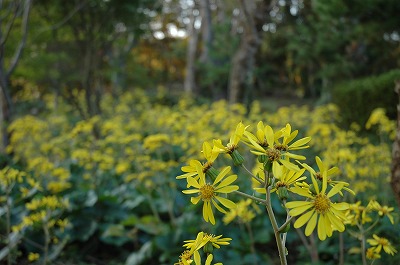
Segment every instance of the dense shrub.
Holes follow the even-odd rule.
[[[380,107],[385,108],[389,118],[394,118],[396,114],[397,97],[394,91],[394,81],[400,79],[400,69],[396,69],[380,75],[365,78],[342,83],[336,86],[333,90],[333,101],[339,108],[341,112],[342,124],[349,127],[352,122],[356,122],[361,125],[366,122],[373,109]]]

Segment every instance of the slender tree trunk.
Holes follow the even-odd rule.
[[[265,3],[260,1],[260,6],[257,5],[256,1],[252,0],[240,0],[241,7],[243,32],[239,47],[232,60],[232,64],[230,74],[228,93],[228,99],[230,103],[234,103],[238,102],[242,95],[245,88],[250,89],[253,85],[254,78],[253,77],[253,72],[255,65],[255,56],[260,44],[260,31],[257,27],[256,19],[261,17],[265,18],[264,8],[262,7]]]
[[[0,121],[2,140],[1,139],[0,153],[5,153],[5,148],[8,146],[9,142],[9,136],[7,128],[11,120],[11,115],[12,105],[11,100],[8,95],[8,87],[7,82],[5,79],[3,70],[1,66],[0,73]]]
[[[209,0],[201,0],[201,14],[202,18],[201,22],[202,36],[202,53],[200,57],[200,62],[204,63],[208,63],[210,62],[210,58],[209,53],[212,45],[213,39],[213,33],[212,26],[211,13],[210,4]]]
[[[189,38],[187,46],[186,57],[186,71],[184,83],[184,91],[191,94],[196,94],[197,90],[195,82],[195,74],[196,70],[195,66],[196,54],[198,39],[199,32],[195,27],[196,18],[193,12],[194,6],[191,11],[190,18],[190,23],[188,27],[188,38]]]
[[[9,14],[12,14],[6,24],[4,33],[0,28],[0,109],[0,128],[2,135],[2,146],[0,147],[0,151],[4,152],[10,141],[10,136],[7,127],[12,120],[13,112],[13,104],[9,89],[9,83],[10,77],[16,68],[21,56],[26,43],[28,31],[28,23],[32,2],[31,0],[24,0],[22,6],[22,1],[16,4],[16,8]],[[10,63],[7,70],[5,67],[4,62],[5,55],[4,52],[4,48],[16,17],[19,12],[19,8],[23,8],[22,14],[21,31],[21,38],[19,43],[15,47],[14,54],[10,59]],[[4,21],[0,17],[0,27]],[[9,7],[10,9],[14,8],[11,3]],[[0,8],[3,8],[2,3],[0,1]]]
[[[392,174],[391,179],[391,185],[396,199],[399,207],[400,207],[400,80],[398,80],[395,84],[395,92],[398,94],[399,98],[399,102],[397,106],[397,129],[396,138],[393,144],[392,155],[392,166],[391,170]]]

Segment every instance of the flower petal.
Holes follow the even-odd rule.
[[[311,235],[311,234],[315,228],[317,221],[317,216],[318,216],[317,212],[314,212],[313,216],[310,219],[307,224],[305,231],[305,235],[307,236]]]
[[[235,185],[229,185],[231,186],[226,186],[218,189],[217,191],[216,189],[216,192],[223,193],[230,193],[239,189],[239,186]]]
[[[318,223],[318,229],[317,227],[318,235],[319,239],[323,241],[324,240],[326,239],[327,233],[326,235],[326,230],[325,223],[323,215],[320,215],[320,217]]]
[[[222,204],[226,207],[232,209],[237,208],[237,205],[233,202],[228,199],[218,196],[215,196],[216,199]]]
[[[299,228],[301,227],[310,219],[314,212],[314,210],[312,210],[308,212],[299,217],[294,224],[294,228]]]
[[[309,208],[313,207],[313,204],[311,203],[307,205],[305,205],[291,209],[289,213],[293,216],[297,216],[303,213],[309,209]]]
[[[227,186],[231,184],[237,179],[237,175],[232,175],[230,176],[229,176],[223,180],[216,186],[215,187],[216,190],[223,187]]]
[[[329,198],[333,196],[339,192],[344,186],[344,184],[338,184],[336,185],[328,192],[327,197]]]
[[[214,182],[214,184],[215,184],[221,181],[225,175],[232,169],[230,168],[232,167],[228,166],[223,169],[221,171],[216,178]]]

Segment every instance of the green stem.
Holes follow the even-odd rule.
[[[265,185],[263,184],[265,184],[264,181],[256,176],[249,170],[243,165],[245,164],[242,164],[242,167],[248,172],[251,177],[261,184]]]
[[[288,215],[286,220],[284,224],[280,225],[282,226],[280,227],[279,228],[280,233],[291,221],[291,220],[294,218]]]
[[[360,237],[361,245],[361,249],[362,261],[363,265],[367,265],[366,254],[365,233],[365,231],[362,225],[358,224],[358,226],[360,231],[361,239]]]
[[[11,265],[12,261],[11,256],[11,240],[10,236],[11,232],[11,205],[10,207],[11,201],[10,194],[9,190],[7,190],[6,199],[6,228],[7,242],[7,246],[9,251],[7,257],[7,265]]]
[[[379,216],[372,225],[367,228],[368,229],[363,230],[365,234],[366,233],[368,232],[374,227],[376,226],[374,225],[377,225],[379,221]]]
[[[265,205],[267,205],[267,201],[262,199],[248,194],[238,191],[235,191],[233,192],[241,196],[252,199],[253,200],[261,203]]]
[[[279,228],[272,208],[271,201],[271,194],[270,189],[271,191],[271,186],[268,186],[266,190],[266,198],[267,204],[266,206],[267,212],[273,228],[276,241],[276,242],[278,249],[280,260],[281,265],[287,265],[286,255],[282,240],[280,236]]]
[[[43,229],[45,237],[45,240],[43,250],[43,255],[42,264],[45,265],[47,264],[48,257],[48,253],[50,240],[50,235],[48,227],[47,217],[46,216],[46,220],[43,224]]]

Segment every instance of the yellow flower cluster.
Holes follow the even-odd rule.
[[[202,265],[200,249],[207,255],[204,265],[210,265],[213,260],[213,252],[214,248],[219,249],[221,246],[230,244],[231,238],[222,238],[222,235],[216,236],[212,234],[208,234],[203,232],[199,232],[195,240],[186,240],[183,246],[187,249],[181,253],[178,263],[174,263],[174,265],[190,265],[188,264]],[[214,263],[214,265],[222,265],[222,263]]]
[[[141,90],[121,95],[118,105],[110,95],[105,95],[101,103],[103,114],[83,120],[70,119],[62,112],[77,113],[69,106],[61,103],[55,106],[53,97],[46,96],[47,108],[54,111],[45,118],[29,115],[17,119],[9,126],[12,136],[8,151],[13,153],[15,161],[25,166],[26,175],[21,175],[23,182],[18,186],[19,196],[29,197],[68,196],[70,191],[82,188],[95,190],[104,187],[112,189],[114,184],[129,184],[138,192],[148,192],[148,197],[170,192],[166,189],[176,190],[175,176],[181,164],[183,173],[177,178],[187,180],[185,192],[191,196],[191,203],[203,205],[203,218],[211,223],[218,221],[213,210],[234,215],[243,221],[251,222],[257,212],[250,210],[246,201],[235,202],[244,181],[248,180],[244,175],[250,172],[253,190],[249,192],[259,204],[265,204],[268,192],[276,194],[288,208],[289,215],[299,228],[304,226],[307,235],[316,230],[321,239],[328,237],[336,230],[343,231],[343,221],[349,222],[344,203],[335,203],[335,197],[340,195],[343,200],[350,198],[343,191],[350,193],[381,191],[385,193],[390,172],[390,147],[386,141],[393,127],[382,111],[377,110],[372,116],[367,127],[379,126],[382,136],[378,144],[368,138],[360,137],[358,131],[361,125],[344,130],[334,124],[340,119],[339,111],[335,105],[318,106],[314,108],[293,106],[280,108],[275,113],[266,113],[258,101],[252,104],[248,113],[242,104],[230,105],[224,100],[202,105],[195,104],[194,99],[183,97],[172,107],[156,103]],[[382,206],[377,213],[390,219],[391,208]],[[316,153],[320,156],[307,160],[305,156]],[[77,91],[72,91],[83,102],[85,98]],[[35,221],[44,216],[38,209]],[[168,207],[174,208],[174,202],[167,202]],[[227,167],[228,161],[234,163],[232,168]],[[256,169],[251,173],[245,166]],[[5,178],[0,172],[0,181]]]

